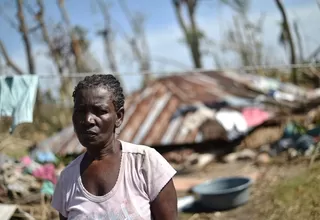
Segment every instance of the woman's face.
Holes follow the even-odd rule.
[[[82,89],[76,94],[74,106],[73,117],[72,117],[74,128],[80,142],[83,146],[87,148],[96,147],[100,148],[104,147],[109,140],[114,137],[115,128],[120,126],[123,119],[124,112],[123,108],[117,111],[113,102],[113,94],[104,88],[90,88],[86,89]]]

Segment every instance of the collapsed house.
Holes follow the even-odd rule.
[[[190,156],[191,152],[212,149],[223,149],[227,152],[233,149],[243,137],[258,127],[280,115],[293,113],[309,107],[315,106],[319,99],[319,90],[306,90],[288,83],[283,83],[274,79],[246,73],[203,71],[204,72],[187,73],[159,78],[140,90],[135,92],[126,98],[125,109],[125,117],[120,130],[119,139],[137,144],[147,145],[155,148],[169,160],[177,160],[177,157],[169,153],[177,150],[181,159]],[[80,154],[84,149],[78,141],[71,125],[55,135],[44,141],[37,146],[36,151],[50,150],[59,156]],[[184,151],[186,156],[181,157]]]

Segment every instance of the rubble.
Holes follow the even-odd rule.
[[[237,161],[238,157],[238,153],[234,152],[235,153],[231,153],[227,155],[223,158],[223,161],[227,163],[231,163]]]
[[[265,165],[270,163],[271,162],[271,158],[269,154],[267,153],[260,153],[256,158],[255,164],[258,165]]]
[[[257,155],[258,154],[254,151],[250,149],[245,149],[241,151],[238,154],[238,160],[247,160],[251,161],[255,159]]]
[[[169,156],[166,158],[176,170],[178,174],[187,173],[200,170],[204,168],[205,166],[214,161],[215,161],[216,157],[214,153],[203,153],[201,154],[192,152],[183,161],[181,160],[176,161],[170,160]],[[171,152],[171,156],[172,155],[178,156],[180,154],[175,152]]]
[[[24,216],[29,216],[25,219],[54,219],[50,217],[55,212],[50,205],[50,199],[53,194],[55,185],[57,178],[55,165],[51,163],[45,163],[41,164],[29,156],[25,156],[19,159],[15,159],[6,155],[7,154],[0,153],[0,203],[4,205],[8,205],[12,204],[16,205],[16,210],[14,213],[18,212],[17,215]],[[43,208],[33,208],[31,207],[41,206]]]
[[[223,161],[227,163],[230,163],[235,162],[239,160],[246,161],[252,161],[256,158],[257,154],[256,152],[250,149],[244,149],[238,152],[234,152],[227,155],[223,158]]]

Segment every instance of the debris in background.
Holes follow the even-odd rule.
[[[38,163],[33,160],[28,156],[22,157],[20,161],[17,161],[5,156],[1,156],[6,159],[2,164],[0,168],[0,184],[3,188],[3,193],[5,193],[7,198],[6,199],[7,202],[13,202],[17,204],[27,204],[35,202],[40,202],[41,194],[52,195],[55,185],[57,181],[56,169],[54,165],[49,163],[43,164],[43,165]]]
[[[257,155],[258,154],[254,151],[250,149],[245,149],[243,150],[238,153],[238,158],[236,159],[241,160],[247,160],[251,161],[255,159]]]
[[[44,181],[42,185],[41,192],[41,193],[52,196],[54,192],[55,185],[50,181]]]
[[[258,165],[265,165],[270,163],[271,162],[271,158],[269,154],[265,152],[263,153],[258,154],[258,157],[257,155],[255,163]]]
[[[229,140],[233,140],[248,131],[248,125],[246,121],[240,112],[229,110],[220,110],[216,115],[216,119],[225,129],[227,133],[228,139]]]
[[[231,153],[224,156],[223,161],[227,163],[231,163],[235,162],[239,160],[246,161],[254,161],[257,156],[257,152],[254,151],[250,149],[243,149],[243,150],[236,152]]]
[[[12,216],[16,211],[17,207],[17,205],[5,204],[0,204],[0,208],[1,218],[3,220],[10,220]]]
[[[33,159],[34,159],[40,163],[55,163],[57,160],[56,156],[52,153],[54,152],[48,151],[36,151],[34,157],[33,155]]]
[[[253,108],[247,107],[242,110],[242,114],[245,119],[246,122],[248,127],[254,127],[261,124],[267,120],[271,117],[269,113],[258,108]]]

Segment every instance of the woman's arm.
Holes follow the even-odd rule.
[[[175,188],[173,182],[172,178],[164,187],[160,192],[156,198],[156,199],[151,202],[151,211],[152,215],[155,220],[177,220],[178,216],[177,205],[177,196]]]

